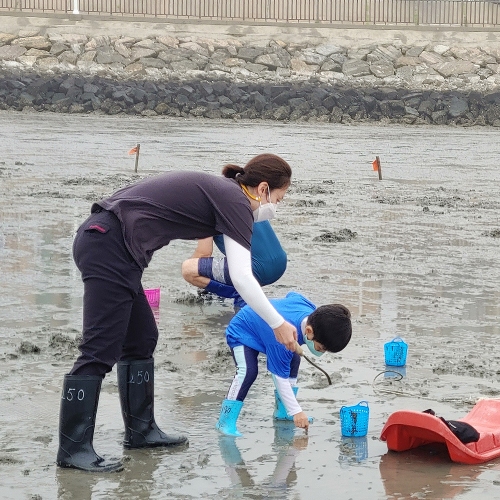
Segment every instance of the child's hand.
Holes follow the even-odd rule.
[[[307,430],[309,426],[309,421],[307,416],[304,412],[300,412],[300,413],[294,415],[293,418],[294,423],[296,427],[303,428]]]

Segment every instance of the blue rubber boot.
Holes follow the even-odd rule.
[[[275,410],[272,417],[276,420],[289,421],[293,421],[293,416],[288,415],[284,405],[279,396],[278,392],[275,389]],[[294,386],[292,389],[296,397],[298,390],[298,386]],[[314,420],[313,417],[308,417],[309,423],[313,423]]]
[[[225,399],[222,404],[220,415],[219,419],[216,425],[216,429],[217,429],[223,434],[229,436],[237,437],[241,437],[243,435],[237,430],[236,423],[238,418],[241,411],[243,405],[243,401],[233,400],[229,400]]]
[[[279,396],[277,390],[274,391],[275,397],[275,409],[273,414],[273,418],[277,420],[284,420],[293,421],[293,416],[288,415],[284,405]],[[294,386],[292,389],[296,397],[298,390],[298,386]]]

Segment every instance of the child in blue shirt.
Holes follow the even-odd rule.
[[[288,350],[277,341],[267,325],[249,306],[245,306],[233,317],[226,330],[226,340],[231,350],[236,367],[236,373],[222,406],[219,420],[215,427],[224,434],[231,436],[241,436],[235,426],[245,398],[258,373],[258,355],[263,352],[267,358],[267,368],[271,373],[275,386],[276,408],[273,418],[280,419],[293,420],[296,427],[308,429],[309,420],[297,401],[297,379],[300,362],[300,356],[296,353]],[[289,292],[284,299],[271,299],[272,304],[285,319],[297,328],[299,346],[306,344],[313,355],[319,356],[326,352],[338,352],[344,349],[351,339],[352,328],[349,310],[344,305],[334,304],[317,307],[305,297],[295,292]]]

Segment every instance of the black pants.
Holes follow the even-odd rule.
[[[91,215],[79,228],[73,244],[73,256],[76,264],[81,273],[84,286],[83,309],[83,338],[79,347],[81,354],[77,359],[70,373],[74,375],[104,375],[109,372],[117,361],[131,359],[148,359],[152,357],[158,338],[158,331],[155,319],[141,285],[142,271],[125,246],[120,223],[117,217],[111,212],[103,210]]]

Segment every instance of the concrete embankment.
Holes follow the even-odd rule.
[[[199,23],[195,24],[81,19],[1,16],[0,21],[0,109],[46,111],[70,113],[90,113],[186,116],[215,118],[326,121],[345,123],[366,120],[417,123],[500,126],[500,37],[497,31],[369,29],[305,26],[266,26]]]

